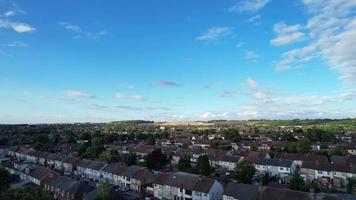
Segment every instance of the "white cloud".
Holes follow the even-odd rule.
[[[229,9],[230,12],[243,12],[252,13],[256,12],[266,6],[269,1],[270,0],[241,0],[241,1],[237,3],[231,7]]]
[[[276,38],[275,38],[270,41],[271,44],[277,46],[285,45],[297,42],[306,39],[306,37],[304,33],[300,31],[302,28],[302,26],[298,24],[287,26],[284,22],[280,22],[274,25],[274,31],[276,35]]]
[[[73,37],[73,38],[78,39],[83,39],[81,38],[90,39],[98,39],[105,36],[109,34],[109,32],[105,30],[101,30],[97,32],[91,32],[84,30],[78,25],[77,25],[70,23],[66,22],[62,22],[58,24],[63,27],[65,29],[74,33],[76,34]]]
[[[260,58],[260,56],[255,52],[250,50],[246,50],[248,51],[245,51],[245,59],[252,60],[256,60]]]
[[[17,48],[15,47],[23,48],[27,48],[28,46],[27,44],[20,41],[15,41],[2,45],[4,46],[12,48]]]
[[[259,14],[254,16],[253,16],[247,20],[249,21],[247,22],[253,23],[251,24],[257,25],[261,24],[261,15]]]
[[[230,91],[224,91],[217,96],[222,97],[230,97],[235,95],[235,93]]]
[[[268,99],[268,95],[264,92],[258,91],[259,92],[255,92],[254,95],[255,98],[260,101],[266,101]]]
[[[210,112],[208,112],[198,115],[198,119],[208,120],[217,119],[225,119],[229,117],[230,116],[230,112],[226,112],[218,113],[219,112],[214,113]]]
[[[244,46],[245,44],[245,42],[240,42],[235,45],[236,48],[240,48]]]
[[[153,82],[153,85],[158,86],[179,86],[179,84],[175,82],[171,81],[163,80],[157,80]]]
[[[2,15],[5,17],[9,17],[17,15],[16,14],[16,12],[12,10],[6,12]]]
[[[197,37],[196,36],[196,40],[209,41],[214,41],[219,39],[223,37],[231,34],[232,33],[232,29],[228,27],[212,27],[205,33]]]
[[[117,94],[116,92],[116,97],[120,99],[126,99],[138,101],[142,101],[147,99],[146,97],[139,95],[127,95],[120,92],[118,92]]]
[[[96,96],[92,95],[91,94],[79,91],[72,90],[68,90],[67,92],[66,90],[66,95],[67,97],[76,98],[96,98]]]
[[[256,89],[258,85],[258,82],[250,77],[246,80],[246,85],[251,89]]]
[[[341,80],[346,83],[356,83],[356,60],[354,55],[356,55],[356,20],[355,18],[356,0],[340,0],[336,1],[332,0],[326,0],[322,1],[314,0],[305,0],[303,1],[310,14],[310,19],[307,21],[306,26],[310,40],[309,44],[303,47],[289,51],[283,54],[281,61],[278,62],[276,69],[285,68],[291,68],[300,62],[305,62],[317,57],[323,59],[330,67],[330,68],[338,73]]]
[[[28,24],[19,22],[13,22],[9,20],[5,19],[5,20],[0,19],[0,29],[2,28],[11,29],[15,31],[16,32],[21,33],[32,32],[36,30],[36,29]]]

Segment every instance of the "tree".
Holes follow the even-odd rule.
[[[348,182],[346,186],[348,194],[349,193],[353,193],[356,189],[356,179],[352,178],[348,178],[347,181]]]
[[[297,147],[296,143],[292,143],[288,145],[287,149],[288,153],[296,153],[297,151]]]
[[[106,161],[110,163],[116,161],[117,161],[117,156],[115,152],[111,151],[103,151],[99,156],[100,159],[104,161]]]
[[[186,155],[182,156],[179,160],[178,165],[178,169],[182,171],[188,171],[192,168],[190,160],[190,157]]]
[[[310,152],[311,148],[311,143],[309,139],[307,138],[303,138],[301,139],[297,142],[297,144],[296,149],[298,153],[306,153]]]
[[[125,162],[128,166],[132,165],[136,165],[137,163],[137,155],[135,153],[131,153],[130,151],[130,153],[125,155],[124,158]]]
[[[11,181],[11,175],[5,168],[1,167],[0,168],[0,192],[7,190],[9,188]]]
[[[343,145],[338,145],[335,149],[331,151],[331,154],[334,155],[344,156],[348,154],[348,147],[346,145],[342,144]]]
[[[237,164],[234,174],[235,179],[242,183],[244,183],[248,184],[252,183],[253,178],[256,172],[256,170],[254,166],[251,162],[247,160],[244,160]]]
[[[100,182],[98,185],[97,190],[98,188],[98,196],[94,199],[97,200],[111,200],[112,198],[113,186],[111,184],[104,182]]]
[[[4,192],[0,193],[0,199],[3,200],[50,200],[54,199],[52,198],[45,192],[39,188],[18,188],[16,189],[11,189]]]
[[[162,153],[161,149],[156,149],[149,154],[144,157],[146,167],[150,169],[159,169],[166,165],[169,160],[168,159],[166,154]]]
[[[258,146],[254,144],[251,145],[251,150],[254,151],[258,151]]]
[[[100,137],[95,137],[91,140],[91,144],[95,146],[103,145],[105,142],[104,138]]]
[[[267,172],[263,174],[261,178],[262,185],[266,186],[266,184],[267,186],[270,180],[270,177],[268,173]]]
[[[82,143],[84,144],[80,144],[77,150],[78,156],[82,157],[85,153],[88,147],[89,147],[89,143]]]
[[[292,177],[292,180],[291,178],[289,188],[293,190],[305,191],[307,190],[305,181],[304,180],[299,173],[299,172],[296,171]]]
[[[207,156],[206,155],[203,155],[199,156],[199,157],[197,161],[196,168],[196,169],[199,174],[207,176],[208,174],[209,176],[212,171],[212,168],[211,168],[209,160]]]
[[[156,140],[154,136],[153,135],[149,137],[148,140],[148,144],[151,145],[155,145],[156,144]]]

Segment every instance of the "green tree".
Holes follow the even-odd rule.
[[[161,149],[156,149],[149,154],[144,157],[146,167],[150,169],[159,169],[166,165],[168,162],[169,161],[167,155],[163,153],[162,153]]]
[[[348,182],[346,186],[348,194],[349,193],[354,193],[354,192],[356,189],[356,179],[352,178],[348,178],[347,181]]]
[[[297,152],[302,153],[306,153],[310,152],[311,148],[311,143],[309,139],[307,138],[304,138],[300,139],[297,143],[297,144],[296,148]]]
[[[50,200],[54,199],[52,198],[45,192],[39,188],[18,188],[16,189],[11,189],[4,192],[0,193],[0,199],[3,200]]]
[[[112,199],[113,187],[111,184],[104,182],[100,182],[98,185],[97,190],[98,188],[98,196],[94,199],[97,200],[110,200]]]
[[[137,163],[137,155],[134,153],[129,152],[131,153],[124,155],[124,158],[125,162],[128,166],[132,165],[136,165]]]
[[[206,155],[202,155],[198,158],[196,166],[196,170],[199,174],[204,175],[206,176],[211,174],[212,170],[208,157]]]
[[[105,143],[105,139],[102,137],[94,137],[91,141],[91,145],[97,146],[102,145]]]
[[[258,151],[258,146],[254,144],[251,145],[251,150],[254,151]]]
[[[99,157],[101,160],[109,162],[109,163],[117,161],[117,157],[116,152],[110,151],[104,151],[100,153]]]
[[[337,146],[336,147],[333,151],[332,149],[331,153],[333,155],[346,156],[348,153],[348,149],[347,145],[343,144]]]
[[[262,185],[266,186],[266,184],[267,186],[270,180],[270,177],[268,173],[267,172],[263,174],[261,178]]]
[[[305,182],[299,173],[300,172],[295,172],[290,181],[290,183],[289,188],[293,190],[305,191],[307,190],[306,186],[307,187]]]
[[[182,171],[188,171],[192,168],[190,160],[190,157],[186,155],[182,156],[179,160],[178,165],[178,169]]]
[[[243,183],[249,184],[252,183],[253,178],[256,172],[256,170],[254,166],[251,162],[247,160],[244,160],[237,164],[234,174],[235,179],[240,182]]]
[[[9,188],[11,181],[11,175],[5,168],[1,167],[0,168],[0,192],[7,190]]]
[[[297,144],[296,143],[292,143],[288,145],[287,149],[288,153],[296,153],[297,151]]]

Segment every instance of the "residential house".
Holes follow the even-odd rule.
[[[246,184],[241,184],[233,182],[229,182],[225,188],[224,191],[223,196],[223,200],[256,200],[258,196],[259,188],[260,187],[256,185]]]
[[[83,177],[83,178],[87,178],[92,180],[99,181],[101,178],[101,171],[106,165],[106,163],[101,161],[97,161],[85,159],[81,160],[80,160],[77,165],[77,169],[75,172],[76,175],[79,175]]]
[[[154,197],[158,199],[181,200],[217,200],[222,199],[223,191],[223,187],[220,183],[213,179],[199,176],[182,172],[177,172],[175,173],[162,173],[155,179],[153,183]]]
[[[120,170],[118,174],[119,178],[119,185],[121,188],[125,188],[138,192],[144,191],[143,187],[152,182],[154,177],[152,172],[146,168],[141,166],[131,165],[133,166],[129,166],[124,169]]]
[[[48,191],[53,195],[55,199],[64,200],[82,200],[84,195],[94,190],[95,188],[87,183],[86,181],[77,181],[68,177],[62,176],[61,176],[46,183],[44,188]]]

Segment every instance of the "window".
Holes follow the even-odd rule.
[[[280,167],[280,170],[284,170],[284,168],[282,167]]]
[[[188,195],[192,195],[192,191],[188,190],[185,190],[185,194]]]

